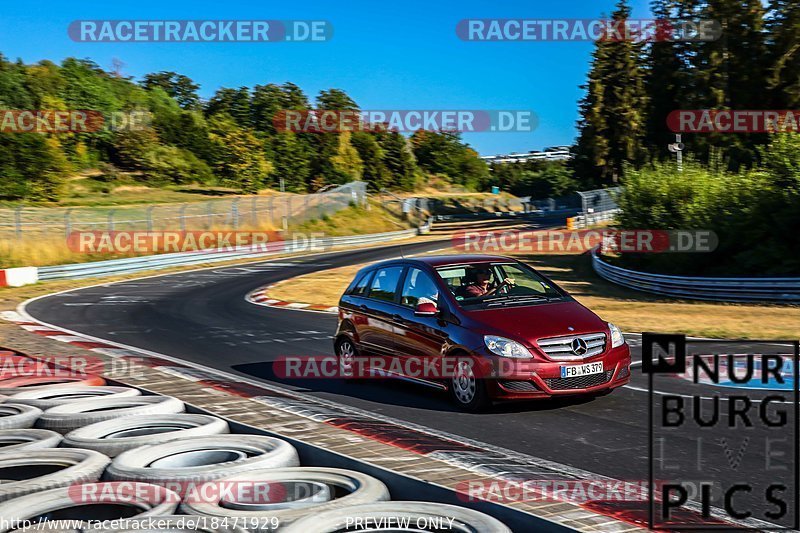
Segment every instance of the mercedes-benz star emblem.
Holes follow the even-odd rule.
[[[588,350],[588,346],[584,340],[580,338],[576,338],[571,342],[571,346],[572,352],[576,355],[584,355]]]

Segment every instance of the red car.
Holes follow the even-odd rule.
[[[359,271],[341,298],[335,348],[342,374],[349,377],[384,376],[401,378],[449,391],[456,404],[469,411],[479,410],[495,400],[519,400],[578,394],[599,395],[628,383],[630,379],[630,350],[619,328],[602,320],[542,274],[517,260],[501,256],[457,255],[391,260],[371,265]]]

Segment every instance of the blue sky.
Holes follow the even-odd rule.
[[[578,86],[584,82],[593,46],[590,42],[463,42],[455,34],[457,21],[467,18],[593,18],[610,14],[616,0],[526,0],[469,0],[465,1],[409,0],[398,2],[351,0],[216,1],[180,0],[107,2],[91,0],[76,2],[4,2],[0,23],[0,53],[30,63],[44,59],[59,60],[71,56],[89,58],[108,69],[116,57],[124,63],[123,73],[137,78],[151,71],[173,70],[187,75],[201,85],[201,95],[208,98],[217,88],[292,81],[313,97],[322,89],[333,87],[344,89],[363,109],[522,109],[535,111],[539,118],[539,127],[530,133],[473,133],[464,136],[481,154],[517,152],[574,142],[577,102],[583,94]],[[325,19],[334,26],[334,39],[324,43],[82,43],[71,41],[66,32],[70,21],[84,19]],[[632,0],[633,17],[648,18],[648,0]]]

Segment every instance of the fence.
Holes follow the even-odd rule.
[[[622,190],[620,186],[613,188],[577,192],[581,200],[581,212],[572,219],[571,227],[578,229],[585,228],[594,224],[615,220],[614,219],[619,211],[617,199]]]
[[[352,182],[324,192],[306,195],[246,196],[178,204],[140,204],[120,207],[42,208],[21,207],[14,209],[0,209],[0,238],[40,238],[44,236],[66,236],[75,231],[114,230],[158,231],[163,230],[201,230],[215,228],[263,227],[268,226],[278,229],[286,229],[288,225],[334,213],[353,203],[362,204],[366,202],[366,184],[362,182]]]
[[[737,302],[754,301],[766,301],[788,303],[800,303],[800,278],[721,278],[673,276],[645,273],[622,268],[603,261],[595,248],[592,252],[592,262],[595,272],[608,281],[633,289],[657,294],[690,299]]]
[[[199,265],[236,259],[264,257],[280,253],[313,252],[337,246],[375,244],[407,238],[430,231],[430,224],[424,224],[418,228],[374,234],[322,238],[315,240],[313,244],[304,241],[294,241],[278,242],[268,247],[258,246],[254,247],[244,246],[224,251],[212,249],[195,252],[183,252],[118,259],[85,263],[38,267],[38,280],[69,279],[77,279],[125,274],[151,270],[156,270],[178,266]]]

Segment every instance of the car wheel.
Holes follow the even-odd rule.
[[[352,340],[348,337],[343,337],[337,344],[336,351],[339,367],[339,375],[344,379],[354,379],[354,362],[356,355],[356,350]]]
[[[467,360],[460,360],[456,363],[454,375],[450,379],[448,388],[453,400],[461,409],[472,412],[477,412],[489,406],[490,404],[484,380],[477,378],[472,367]]]

